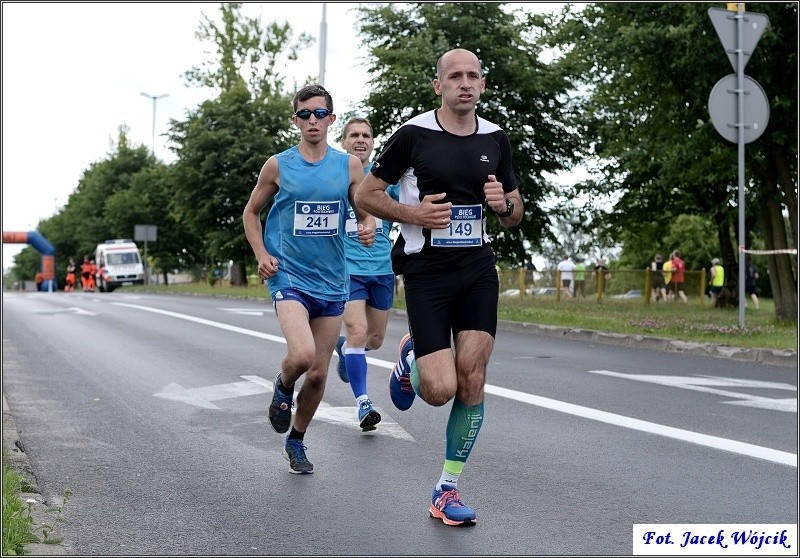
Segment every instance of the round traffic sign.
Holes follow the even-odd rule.
[[[719,80],[713,88],[709,97],[708,108],[713,126],[722,137],[731,142],[738,143],[738,130],[736,125],[738,121],[738,111],[737,74],[730,74]],[[769,120],[769,105],[767,97],[763,89],[758,82],[747,76],[743,76],[744,80],[744,101],[743,105],[744,133],[744,142],[749,143],[759,138],[765,130]]]

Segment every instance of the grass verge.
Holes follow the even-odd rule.
[[[498,319],[578,329],[588,329],[622,334],[655,336],[690,342],[719,344],[739,347],[797,351],[797,323],[781,323],[776,319],[773,301],[762,297],[759,311],[751,307],[746,309],[744,330],[739,327],[738,308],[713,308],[707,300],[702,306],[695,297],[688,302],[660,302],[647,305],[640,299],[615,299],[608,297],[599,302],[594,298],[561,300],[557,302],[553,296],[500,297]],[[213,287],[204,282],[163,286],[123,287],[135,291],[261,299],[268,303],[269,299],[266,289],[261,284],[241,287],[226,285]],[[395,308],[405,309],[402,294],[395,299]]]
[[[4,556],[24,555],[25,551],[25,546],[39,540],[33,533],[34,522],[29,505],[23,504],[20,498],[21,492],[29,490],[24,475],[12,467],[8,454],[8,449],[4,443],[2,449],[2,473],[3,477],[2,496],[2,551]]]

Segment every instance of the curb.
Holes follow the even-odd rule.
[[[733,346],[690,342],[652,336],[618,334],[586,329],[577,329],[528,323],[498,320],[498,329],[514,332],[565,338],[579,341],[599,343],[648,349],[675,352],[745,361],[753,361],[796,368],[798,364],[797,352],[789,350],[741,348]]]
[[[33,470],[19,438],[19,433],[3,392],[2,402],[3,410],[2,437],[3,442],[8,450],[9,465],[23,476],[25,483],[35,492],[23,492],[19,494],[19,498],[23,504],[30,504],[30,514],[33,519],[30,530],[40,539],[42,534],[41,528],[46,525],[52,525],[56,509],[47,504],[38,487]],[[62,544],[36,542],[27,544],[24,548],[26,556],[68,555],[67,551]],[[50,536],[58,539],[57,526]]]

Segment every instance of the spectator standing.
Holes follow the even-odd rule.
[[[672,282],[674,286],[674,294],[678,295],[685,304],[688,300],[684,290],[684,285],[685,279],[684,275],[685,271],[685,262],[681,258],[681,251],[677,249],[673,251],[672,260],[672,267],[673,271],[672,278]]]
[[[596,292],[600,293],[601,285],[604,292],[607,280],[611,279],[611,275],[608,271],[608,268],[603,258],[599,257],[596,262],[593,275],[596,281]]]
[[[711,262],[710,275],[710,290],[712,303],[716,308],[719,296],[725,284],[725,271],[718,258],[713,258]]]
[[[525,279],[526,291],[529,286],[532,290],[535,286],[535,273],[538,271],[533,261],[533,255],[531,255],[529,260],[525,262],[524,268],[525,270]]]
[[[655,301],[662,299],[666,301],[667,299],[666,286],[663,273],[663,267],[664,263],[661,254],[656,254],[651,264],[652,296]]]
[[[42,287],[44,280],[44,276],[42,272],[38,270],[35,274],[34,279],[37,291],[42,291]]]
[[[573,291],[576,298],[579,296],[585,299],[585,282],[586,266],[582,257],[577,257],[574,269],[574,287]]]
[[[664,277],[664,281],[666,285],[666,300],[669,301],[675,300],[673,295],[674,291],[673,278],[673,268],[672,253],[669,257],[663,264],[662,268]]]
[[[75,264],[74,259],[70,258],[66,270],[65,291],[70,292],[74,291],[77,277],[76,272],[77,269]]]
[[[557,269],[560,273],[560,287],[561,291],[567,298],[571,298],[573,296],[572,291],[572,284],[574,276],[575,265],[570,258],[569,255],[564,255],[557,266]]]
[[[753,266],[748,255],[746,265],[745,288],[745,294],[751,298],[755,306],[755,309],[758,310],[760,306],[759,300],[756,291],[756,287],[759,276],[758,272],[755,266]]]
[[[82,288],[84,292],[93,292],[95,281],[94,275],[96,267],[89,259],[88,255],[83,257],[84,259],[80,267]]]

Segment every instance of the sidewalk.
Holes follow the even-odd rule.
[[[19,439],[18,431],[3,393],[3,415],[2,434],[3,442],[7,449],[11,467],[20,472],[24,476],[25,482],[37,492],[25,492],[20,494],[20,499],[24,504],[31,504],[31,515],[33,519],[32,531],[41,540],[43,536],[42,525],[52,526],[56,515],[57,506],[48,505],[40,494],[32,468]],[[67,555],[65,547],[61,544],[39,543],[25,545],[25,556],[40,556]],[[49,537],[57,540],[59,536],[59,531],[57,523]]]

